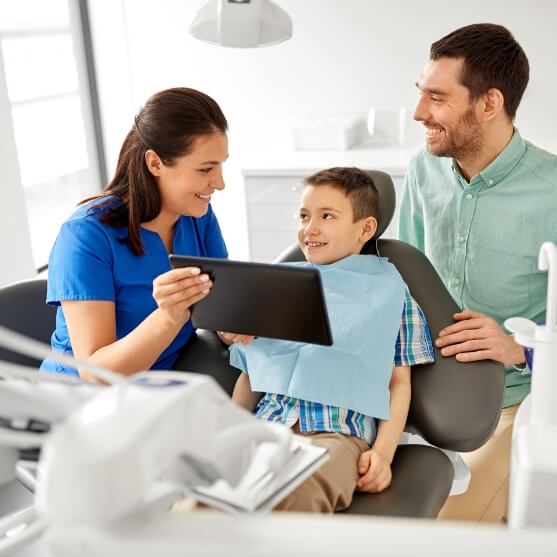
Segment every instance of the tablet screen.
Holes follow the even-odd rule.
[[[325,345],[332,345],[332,338],[320,275],[316,269],[285,264],[266,264],[211,258],[169,255],[172,267],[197,267],[210,276],[213,285],[209,294],[192,307],[192,325],[197,328]]]

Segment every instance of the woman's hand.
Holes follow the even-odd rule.
[[[232,333],[217,331],[217,334],[224,343],[228,345],[235,343],[246,345],[252,342],[255,337],[250,335]]]
[[[212,285],[209,276],[201,273],[200,269],[196,267],[187,267],[172,270],[158,276],[153,282],[153,296],[160,310],[171,324],[182,325],[189,320],[191,314],[190,307],[208,294]]]

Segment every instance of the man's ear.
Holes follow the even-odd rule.
[[[361,231],[360,240],[363,244],[370,240],[376,232],[378,225],[376,218],[371,216],[366,218],[362,220],[362,227]]]
[[[504,97],[501,91],[496,88],[490,88],[482,98],[481,108],[481,112],[480,116],[483,121],[491,121],[502,112],[504,112]]]
[[[146,151],[144,156],[146,165],[151,174],[155,176],[160,176],[162,170],[163,164],[160,158],[156,152],[151,149]]]

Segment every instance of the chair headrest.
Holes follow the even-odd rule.
[[[368,170],[367,172],[371,177],[375,184],[379,195],[379,204],[378,227],[376,232],[371,241],[378,239],[385,231],[392,219],[394,213],[396,200],[394,186],[392,179],[389,174],[381,171],[373,170]]]

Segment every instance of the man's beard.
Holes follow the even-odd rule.
[[[473,107],[470,107],[461,117],[450,133],[447,134],[445,140],[438,150],[434,151],[427,147],[433,155],[443,157],[451,157],[457,160],[461,160],[471,158],[477,155],[482,149],[483,145],[481,128],[475,115]]]

